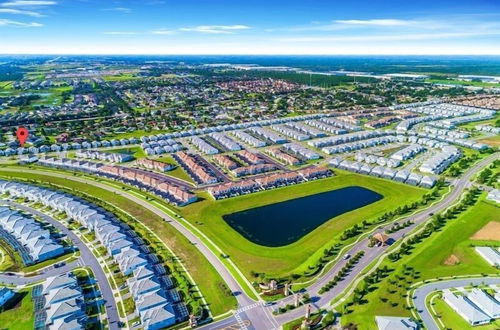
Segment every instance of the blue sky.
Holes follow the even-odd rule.
[[[500,0],[455,1],[401,0],[394,1],[374,0],[342,1],[304,0],[300,1],[222,0],[179,0],[175,1],[163,0],[0,0],[0,53],[49,54],[491,54],[500,55]]]

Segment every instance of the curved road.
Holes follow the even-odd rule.
[[[237,299],[239,308],[232,317],[205,326],[209,329],[221,329],[229,325],[236,324],[243,328],[270,329],[279,328],[279,325],[301,317],[305,312],[305,307],[303,306],[281,315],[273,316],[272,312],[277,306],[264,306],[261,302],[257,303],[248,297],[226,267],[204,242],[200,239],[175,218],[170,216],[155,206],[127,192],[109,185],[80,177],[56,173],[48,173],[39,170],[19,169],[2,169],[9,171],[42,174],[63,178],[74,181],[90,184],[123,196],[146,208],[165,219],[192,242],[217,270]],[[368,248],[368,238],[365,238],[354,245],[347,253],[353,255],[362,250],[366,253],[344,279],[341,283],[328,292],[322,295],[318,294],[319,290],[343,267],[346,261],[340,260],[331,269],[312,285],[307,290],[313,301],[313,309],[329,306],[330,301],[342,292],[356,277],[361,271],[373,261],[381,257],[388,247]],[[452,190],[443,200],[426,209],[415,214],[399,220],[404,221],[411,220],[415,223],[391,235],[394,240],[399,240],[414,229],[419,224],[426,221],[429,217],[429,213],[437,213],[447,208],[454,203],[471,184],[470,179],[481,169],[493,161],[500,158],[500,154],[496,153],[485,158],[473,166],[463,174],[461,178],[452,183]],[[293,297],[287,297],[278,302],[278,304],[292,303]],[[250,320],[250,326],[244,326],[245,320]]]
[[[483,284],[488,285],[496,285],[500,284],[500,278],[481,277],[479,278],[468,278],[436,282],[424,285],[416,289],[412,297],[416,310],[419,314],[425,326],[429,330],[439,330],[439,328],[427,307],[425,303],[426,297],[433,292],[452,288],[474,285],[479,285]]]
[[[92,270],[99,285],[101,293],[105,302],[107,317],[109,321],[110,329],[119,329],[118,322],[120,321],[114,296],[106,275],[98,261],[84,242],[74,233],[58,221],[51,217],[33,208],[10,201],[2,200],[0,204],[8,205],[35,215],[46,221],[66,235],[80,251],[80,256],[79,260],[67,264],[59,268],[50,268],[44,271],[39,275],[27,277],[0,275],[0,282],[12,283],[18,285],[30,284],[50,277],[68,273],[73,269],[82,266],[88,267]]]

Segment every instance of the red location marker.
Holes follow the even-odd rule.
[[[26,128],[22,127],[19,127],[16,132],[16,135],[18,139],[21,146],[22,147],[26,141],[28,137],[29,133],[29,132]]]

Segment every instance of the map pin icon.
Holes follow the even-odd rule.
[[[26,141],[28,137],[29,133],[27,129],[24,127],[19,127],[16,132],[17,139],[18,139],[21,146],[22,147]]]

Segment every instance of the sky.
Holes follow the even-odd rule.
[[[441,55],[500,55],[500,0],[391,0],[325,0],[231,0],[122,0],[0,0],[0,54],[270,54],[338,55],[345,54]]]

